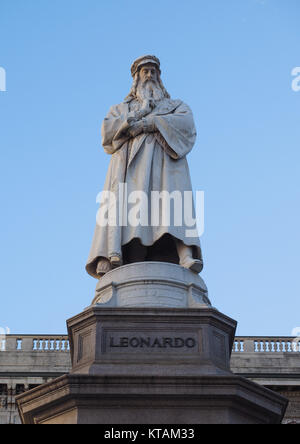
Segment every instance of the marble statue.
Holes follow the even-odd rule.
[[[192,192],[189,170],[186,156],[192,149],[197,136],[192,113],[189,107],[180,100],[171,99],[161,80],[160,60],[151,54],[136,59],[131,68],[133,83],[130,93],[122,103],[111,107],[102,124],[102,144],[106,153],[110,155],[111,159],[105,183],[104,190],[114,195],[108,206],[117,205],[119,209],[117,223],[103,225],[97,223],[90,253],[86,268],[87,272],[94,277],[99,279],[107,272],[119,266],[136,262],[153,261],[160,261],[178,264],[199,274],[203,267],[199,236],[187,237],[187,229],[192,228],[186,225],[184,217],[181,224],[175,223],[173,216],[167,224],[162,222],[163,214],[157,216],[151,205],[151,200],[139,208],[144,211],[151,222],[155,218],[157,223],[123,223],[129,211],[129,204],[123,196],[126,188],[126,196],[133,196],[138,193],[148,196],[153,192],[179,193]],[[183,212],[182,205],[177,205],[177,212]]]

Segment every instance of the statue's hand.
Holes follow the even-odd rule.
[[[133,138],[136,137],[142,133],[143,133],[144,126],[142,121],[136,121],[138,122],[134,122],[129,126],[128,131],[129,133]]]
[[[147,116],[142,119],[143,125],[144,134],[145,133],[151,133],[157,131],[156,127],[155,122],[154,116]]]

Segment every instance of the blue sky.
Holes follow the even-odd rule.
[[[300,93],[292,90],[292,69],[300,65],[300,4],[298,0],[169,0],[146,2],[131,0],[0,0],[0,65],[7,73],[7,92],[0,92],[1,202],[0,237],[0,326],[10,328],[12,333],[66,333],[65,320],[88,306],[93,298],[96,281],[85,273],[84,268],[91,244],[97,208],[96,196],[103,186],[109,159],[101,147],[100,130],[101,122],[111,105],[121,102],[131,87],[130,65],[135,58],[148,53],[157,55],[161,61],[163,82],[173,98],[180,98],[190,105],[194,114],[198,135],[194,149],[188,157],[194,190],[205,191],[205,232],[201,239],[205,264],[202,275],[208,287],[211,301],[218,309],[237,320],[239,335],[290,335],[293,328],[300,325],[299,233],[300,221],[299,149],[300,133]]]

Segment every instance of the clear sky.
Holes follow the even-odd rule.
[[[205,231],[201,239],[205,264],[202,276],[207,284],[212,305],[238,321],[238,335],[290,335],[293,328],[300,325],[300,192],[299,177],[300,155],[300,93],[292,90],[292,69],[300,65],[300,0],[154,0],[146,2],[131,0],[0,0],[0,65],[7,74],[7,92],[0,92],[1,202],[0,237],[0,327],[10,327],[12,333],[66,333],[65,320],[88,306],[93,298],[96,282],[84,270],[91,243],[97,210],[96,197],[103,185],[109,161],[101,146],[100,131],[101,122],[111,105],[121,102],[131,87],[130,64],[142,54],[156,54],[161,60],[163,82],[173,98],[180,98],[190,105],[193,111],[198,133],[196,144],[188,158],[194,190],[205,191]]]

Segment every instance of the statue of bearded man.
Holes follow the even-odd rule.
[[[102,144],[105,152],[112,156],[104,187],[108,212],[113,212],[114,218],[108,217],[108,224],[97,223],[90,253],[86,269],[89,274],[98,279],[113,268],[134,262],[153,261],[164,261],[178,264],[199,274],[203,267],[199,236],[187,237],[192,227],[186,225],[184,214],[180,223],[175,223],[176,215],[165,224],[163,213],[165,209],[161,200],[159,208],[162,214],[157,215],[158,207],[153,208],[151,196],[153,192],[174,196],[174,192],[183,197],[186,191],[192,193],[191,181],[186,156],[195,144],[196,132],[191,109],[180,100],[171,100],[161,80],[160,61],[154,56],[148,55],[139,58],[131,65],[133,83],[130,93],[121,104],[112,106],[102,125]],[[128,218],[130,203],[137,203],[132,197],[142,195],[150,198],[139,207],[141,223],[128,224]],[[181,214],[185,206],[174,200],[174,213]]]

